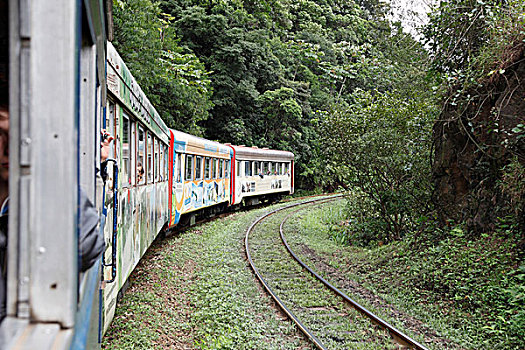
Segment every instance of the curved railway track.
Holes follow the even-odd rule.
[[[357,348],[405,348],[423,350],[428,349],[365,308],[318,274],[303,262],[291,249],[285,238],[283,228],[286,222],[291,216],[304,209],[304,205],[321,204],[338,199],[342,196],[332,196],[334,197],[309,200],[279,208],[260,217],[248,228],[245,238],[245,251],[250,265],[255,274],[267,292],[287,315],[318,349],[328,349],[327,343],[353,344]],[[288,210],[297,207],[301,207],[282,218],[279,227],[279,235],[261,236],[260,240],[267,243],[255,243],[250,247],[250,237],[265,220],[281,211]],[[306,285],[313,296],[301,305],[300,299],[305,296],[295,296],[293,290],[287,290],[287,285]],[[265,269],[263,264],[258,267],[255,264],[251,249],[260,261],[267,259],[269,263],[278,265],[278,273],[271,269]],[[363,336],[362,343],[355,340],[355,331],[348,330],[348,324],[352,324],[367,328],[361,332]],[[286,258],[283,254],[293,258],[293,266],[284,262]],[[336,330],[321,330],[323,322]],[[332,297],[321,297],[328,290]],[[303,315],[308,321],[303,321],[299,315]],[[277,232],[276,224],[275,228],[269,231]],[[280,248],[280,252],[270,250]],[[378,328],[384,331],[378,333]]]

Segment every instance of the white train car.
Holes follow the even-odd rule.
[[[276,199],[285,194],[292,194],[294,191],[294,155],[292,152],[253,147],[238,146],[227,144],[233,149],[232,168],[232,183],[231,187],[233,188],[231,203],[235,205],[243,204],[248,205],[253,205],[263,201]]]

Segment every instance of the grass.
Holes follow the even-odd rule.
[[[300,220],[287,223],[287,238],[292,247],[307,262],[313,255],[300,253],[305,246],[329,266],[401,311],[416,318],[439,335],[452,341],[446,348],[483,349],[525,349],[525,316],[524,312],[525,276],[522,257],[516,255],[516,241],[503,223],[495,234],[472,238],[458,227],[442,233],[440,241],[431,241],[425,234],[408,236],[405,240],[381,246],[367,247],[343,246],[334,234],[342,231],[332,229],[346,218],[346,207],[343,201],[303,212]],[[261,289],[245,259],[243,245],[244,232],[252,221],[276,206],[233,215],[199,226],[180,235],[154,244],[133,274],[128,291],[118,306],[114,322],[104,339],[103,349],[310,349],[311,345],[277,309]],[[349,295],[388,321],[403,328],[403,324],[365,297]],[[300,295],[297,300],[310,307],[323,307],[325,298],[310,299]],[[310,290],[311,283],[288,282],[296,290]],[[276,272],[287,267],[282,262],[274,267]],[[334,331],[345,328],[333,320]],[[433,349],[445,349],[437,344]],[[363,346],[354,344],[351,348]]]
[[[405,240],[381,246],[367,247],[342,246],[339,242],[340,229],[333,230],[333,225],[343,221],[346,216],[345,203],[309,212],[300,225],[301,238],[295,241],[295,245],[306,244],[332,266],[343,271],[348,279],[356,281],[386,301],[427,324],[439,334],[466,349],[525,349],[525,313],[524,309],[525,281],[525,268],[517,246],[519,242],[512,233],[512,228],[503,223],[495,233],[475,238],[457,226],[442,234],[442,239],[436,242],[424,234],[407,236]],[[395,325],[399,322],[384,314],[384,310],[374,310],[373,306],[368,305],[375,312]],[[358,300],[367,306],[368,300]]]
[[[184,233],[179,237],[168,239],[152,247],[133,275],[130,288],[118,306],[116,316],[110,329],[104,340],[103,349],[162,349],[167,348],[190,349],[293,349],[310,348],[308,343],[289,321],[285,320],[261,290],[245,260],[243,252],[243,236],[249,224],[266,209],[260,209],[248,213],[236,214],[224,219],[219,219]]]

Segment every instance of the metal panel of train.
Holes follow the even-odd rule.
[[[5,318],[0,326],[0,349],[44,349],[91,348],[98,345],[98,328],[89,328],[91,321],[98,322],[98,302],[100,278],[100,260],[84,273],[80,273],[78,236],[80,232],[81,213],[79,209],[79,199],[82,191],[93,204],[97,195],[95,169],[99,161],[100,127],[99,122],[105,100],[105,11],[101,1],[72,1],[66,0],[44,1],[0,0],[0,37],[2,44],[0,75],[3,84],[8,75],[8,91],[1,90],[2,102],[7,97],[9,148],[9,202],[6,255],[2,262],[2,273],[7,266],[7,276],[2,274],[2,282],[6,282]],[[3,50],[8,47],[8,54],[4,55]]]

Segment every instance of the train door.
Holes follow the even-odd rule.
[[[177,224],[179,221],[181,213],[183,208],[184,190],[182,173],[183,165],[183,161],[182,154],[174,152],[174,163],[173,184],[172,188],[175,205],[174,204],[175,210],[175,219],[173,224]]]

